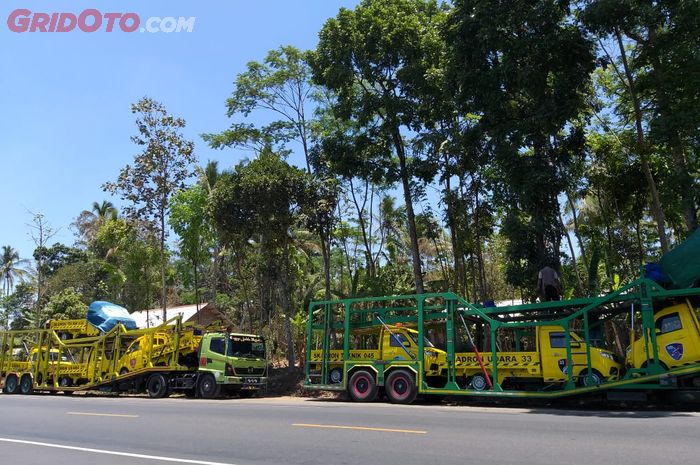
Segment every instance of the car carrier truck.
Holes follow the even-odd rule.
[[[217,331],[208,332],[181,322],[181,317],[177,316],[159,326],[147,329],[129,329],[119,320],[107,331],[83,320],[60,320],[48,322],[46,329],[0,332],[0,386],[5,394],[61,391],[69,395],[77,391],[96,390],[116,392],[146,392],[152,398],[166,397],[173,392],[181,392],[191,397],[214,398],[223,393],[236,393],[242,396],[248,396],[264,391],[267,384],[267,360],[264,340],[261,336]]]
[[[305,388],[313,390],[346,391],[356,401],[373,401],[383,393],[392,402],[409,403],[419,395],[440,395],[523,398],[560,398],[601,393],[611,399],[638,398],[656,395],[672,398],[682,392],[685,398],[700,399],[700,327],[697,314],[700,307],[700,230],[661,258],[662,277],[644,276],[604,296],[520,305],[493,307],[476,306],[451,292],[310,302],[307,324],[307,360],[305,366]],[[393,328],[400,328],[406,343],[393,352],[389,350],[392,340],[385,335]],[[382,335],[374,346],[355,347],[363,336],[374,331]],[[629,335],[615,333],[615,338],[601,337],[606,332],[615,331],[621,327],[629,327]],[[615,339],[615,346],[603,347],[605,339]],[[397,358],[390,355],[402,352],[408,355]]]

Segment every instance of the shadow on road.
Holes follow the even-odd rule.
[[[449,397],[425,396],[416,400],[413,405],[427,406],[460,407],[472,407],[516,410],[520,413],[539,415],[554,415],[611,418],[631,418],[648,419],[670,417],[689,417],[700,411],[700,405],[696,404],[684,405],[659,404],[655,403],[644,404],[634,403],[610,402],[600,399],[547,401],[502,399],[498,400],[457,398]],[[352,403],[344,393],[313,397],[306,397],[306,402],[333,403],[331,402]],[[388,403],[387,399],[379,399],[375,403]]]

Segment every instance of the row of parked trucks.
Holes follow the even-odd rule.
[[[30,394],[36,391],[71,394],[77,391],[95,390],[115,392],[146,392],[152,398],[166,397],[175,391],[191,397],[214,398],[224,393],[235,393],[244,397],[264,391],[267,385],[268,367],[264,340],[261,336],[203,329],[182,321],[180,314],[157,327],[138,329],[126,310],[107,302],[93,302],[85,320],[57,320],[48,322],[45,328],[36,330],[0,332],[0,385],[5,394]]]
[[[368,402],[383,396],[396,403],[412,403],[418,395],[529,398],[555,398],[603,393],[610,399],[642,399],[653,393],[694,400],[700,398],[700,230],[661,259],[662,274],[641,278],[605,296],[523,305],[488,307],[471,304],[452,292],[314,302],[309,305],[304,384],[310,390],[346,391],[354,401]],[[156,399],[178,391],[192,397],[213,398],[226,391],[248,396],[265,390],[269,368],[262,336],[205,330],[183,322],[179,316],[153,328],[137,329],[126,313],[120,316],[112,304],[97,302],[92,304],[87,320],[52,321],[42,330],[0,332],[0,387],[8,394],[42,391],[71,393],[82,390],[145,392]]]

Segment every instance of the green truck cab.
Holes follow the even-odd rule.
[[[224,391],[237,394],[242,397],[248,397],[265,390],[267,385],[267,363],[265,341],[263,337],[256,335],[219,332],[203,334],[198,353],[198,372],[197,395],[203,398],[215,398]]]

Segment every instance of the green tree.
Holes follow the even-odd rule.
[[[320,41],[311,61],[315,80],[338,94],[334,108],[335,116],[341,119],[354,119],[378,145],[391,147],[391,151],[384,152],[383,157],[394,155],[397,159],[397,169],[403,190],[412,255],[412,262],[416,292],[423,293],[424,287],[413,205],[412,174],[412,155],[405,136],[421,127],[420,109],[424,107],[423,97],[427,94],[426,88],[431,86],[430,72],[437,63],[443,46],[439,31],[444,18],[444,11],[435,1],[415,0],[366,0],[353,10],[341,9],[337,17],[328,20],[319,34]]]
[[[247,70],[236,77],[234,90],[227,102],[228,116],[233,117],[238,115],[248,118],[254,111],[273,116],[272,120],[261,126],[243,123],[235,123],[228,129],[219,134],[207,134],[202,137],[214,148],[233,147],[253,148],[259,151],[267,145],[283,149],[289,141],[294,140],[301,144],[308,172],[311,172],[310,156],[311,118],[310,104],[314,101],[316,93],[314,85],[311,81],[311,74],[305,53],[292,46],[283,46],[269,52],[262,63],[252,61],[247,64]]]
[[[202,137],[214,148],[232,147],[253,148],[259,151],[268,145],[275,148],[280,153],[286,153],[290,142],[294,141],[301,146],[307,171],[311,174],[313,166],[311,141],[318,137],[319,126],[314,117],[313,106],[319,102],[320,90],[312,81],[307,53],[290,46],[283,46],[269,52],[262,63],[253,61],[248,63],[246,71],[237,76],[233,93],[227,101],[228,117],[263,118],[267,124],[260,125],[236,122],[228,129],[219,134],[206,134]],[[330,228],[323,225],[329,217],[321,222],[318,214],[312,225],[319,226],[311,229],[320,236],[326,289],[329,298],[330,294],[329,268]],[[320,175],[319,182],[326,186],[333,182],[325,172]]]
[[[191,264],[194,280],[195,303],[199,309],[200,300],[199,287],[200,289],[199,269],[208,257],[208,246],[213,240],[213,233],[207,220],[206,207],[208,200],[208,191],[199,182],[176,193],[171,200],[171,214],[169,220],[170,225],[180,238],[179,245],[180,252]]]
[[[20,258],[19,254],[15,249],[7,245],[2,247],[2,251],[0,254],[0,280],[2,280],[3,286],[3,296],[9,296],[13,289],[15,280],[27,276],[28,272],[24,267],[27,261]]]
[[[105,223],[110,218],[114,218],[118,215],[118,211],[110,201],[103,201],[101,202],[93,202],[91,210],[83,210],[71,225],[74,228],[79,239],[79,244],[89,247],[93,244],[96,233]]]
[[[113,218],[117,216],[118,212],[113,203],[109,201],[103,200],[101,203],[93,202],[92,207],[92,211],[98,220],[102,223],[104,223],[108,217]]]
[[[259,249],[259,261],[257,267],[260,305],[263,321],[270,322],[274,312],[274,302],[280,302],[287,340],[287,354],[290,371],[295,366],[294,341],[291,322],[296,313],[292,300],[295,274],[293,270],[292,243],[290,232],[298,220],[308,188],[308,176],[305,172],[286,163],[278,154],[266,149],[251,163],[237,165],[234,171],[223,173],[217,182],[208,208],[217,230],[227,244],[238,251],[255,247]]]
[[[132,113],[137,115],[136,123],[139,133],[131,139],[136,145],[143,147],[143,151],[135,157],[133,166],[129,165],[122,169],[117,181],[104,184],[103,188],[129,202],[124,211],[131,217],[152,225],[159,241],[161,282],[161,297],[160,302],[163,314],[163,321],[167,320],[166,253],[167,221],[170,211],[170,200],[175,193],[184,187],[184,183],[192,174],[192,165],[196,163],[193,143],[185,139],[181,132],[185,125],[185,120],[169,115],[162,104],[145,96],[132,106]]]
[[[121,218],[109,219],[96,236],[95,247],[101,260],[95,261],[91,267],[92,273],[85,275],[94,277],[92,281],[100,284],[100,291],[111,296],[115,303],[119,303],[132,310],[148,309],[153,307],[157,301],[160,276],[161,253],[158,239],[154,233],[153,228],[138,221]],[[84,295],[88,294],[84,287],[73,286]],[[169,257],[166,251],[166,262]]]
[[[100,227],[104,225],[108,218],[114,218],[118,215],[118,211],[111,202],[105,200],[101,202],[93,202],[91,210],[83,210],[72,224],[78,236],[84,245],[89,247],[93,242],[96,234]]]
[[[558,264],[562,234],[558,197],[565,189],[566,181],[564,174],[574,147],[583,152],[583,134],[579,120],[585,108],[595,58],[591,41],[573,21],[570,15],[570,2],[552,1],[540,2],[536,8],[521,2],[462,0],[456,2],[450,17],[447,38],[453,62],[450,72],[457,82],[458,100],[469,110],[477,112],[481,129],[488,139],[497,170],[493,185],[495,198],[507,213],[502,229],[510,240],[508,251],[510,262],[508,275],[510,283],[533,290],[538,269],[547,264]]]
[[[119,269],[101,259],[91,258],[86,261],[82,261],[66,265],[57,270],[47,281],[46,294],[49,300],[54,296],[69,288],[73,288],[83,299],[86,304],[96,300],[121,301],[122,296],[120,292],[124,284],[124,278]]]
[[[675,214],[670,205],[662,205],[661,197],[667,197],[665,203],[677,203],[683,219],[686,235],[697,228],[698,193],[698,130],[700,119],[695,109],[700,93],[700,25],[697,20],[700,13],[700,6],[697,2],[677,1],[651,2],[596,0],[585,5],[584,18],[587,25],[603,39],[611,38],[614,46],[601,46],[623,89],[615,111],[624,122],[632,113],[636,138],[633,148],[641,162],[650,191],[652,212],[656,220],[663,252],[668,249],[665,227],[666,213]],[[662,193],[657,187],[652,167],[655,144],[666,161],[666,169],[673,173],[672,180]]]
[[[32,216],[32,222],[30,225],[30,235],[37,249],[41,250],[45,248],[51,238],[56,235],[58,231],[53,228],[45,219],[44,214],[29,212]],[[35,309],[36,315],[32,318],[32,322],[38,325],[41,320],[41,311],[42,307],[46,302],[45,295],[47,279],[44,273],[43,258],[43,254],[37,256],[35,268],[36,269],[35,280],[37,296],[35,303]],[[37,330],[40,327],[36,326]]]
[[[82,296],[73,289],[69,287],[54,295],[50,299],[44,311],[45,318],[50,319],[84,319],[87,317],[88,307],[83,301]]]
[[[5,320],[3,324],[13,330],[30,329],[34,327],[33,320],[35,314],[36,290],[32,284],[25,282],[15,285],[14,292],[2,299],[2,306],[5,308],[4,315]]]
[[[41,264],[40,272],[45,278],[49,279],[62,267],[75,263],[87,260],[87,254],[85,251],[75,247],[70,247],[60,243],[56,243],[49,247],[39,247],[35,249],[33,255],[36,262]]]

